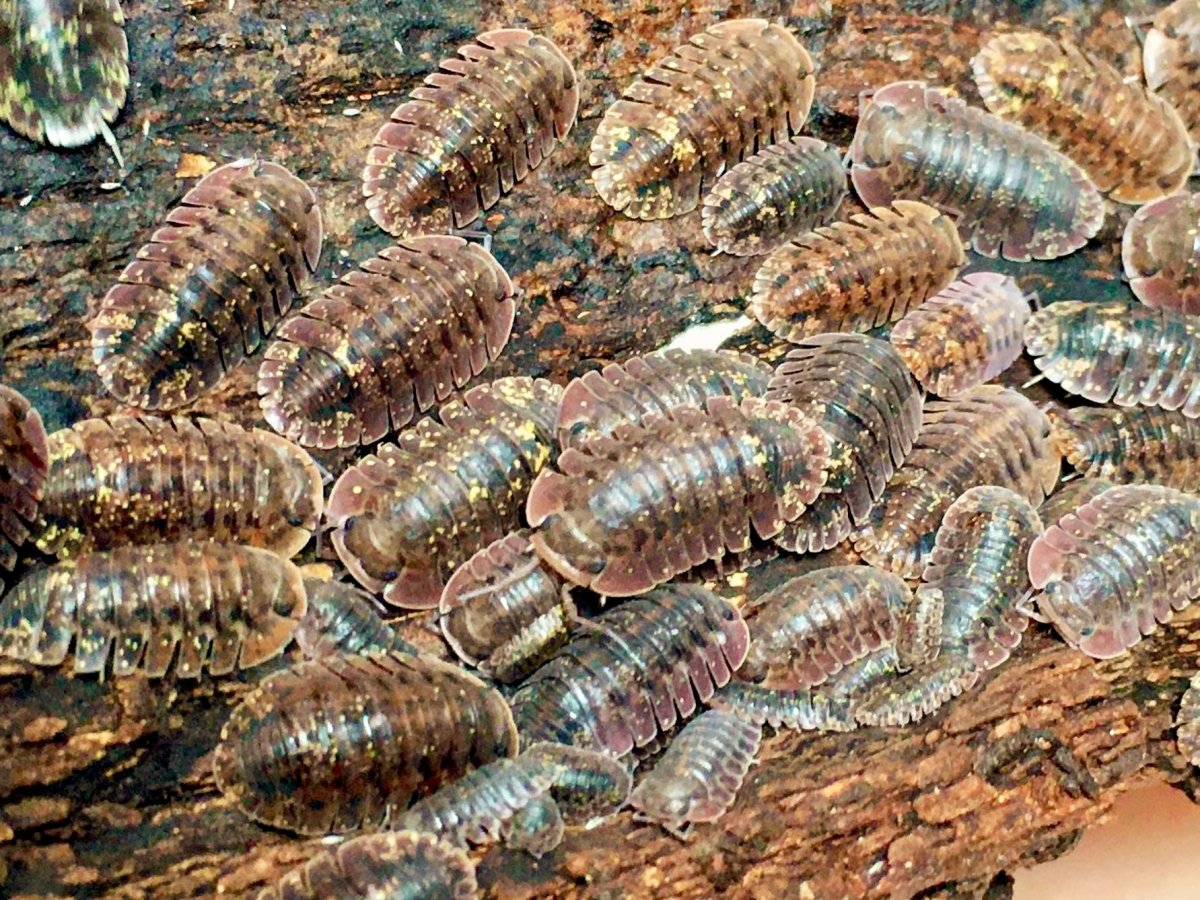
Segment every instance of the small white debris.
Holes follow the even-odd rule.
[[[147,138],[149,134],[150,130],[150,121],[148,117],[143,119],[142,129],[142,134],[143,138]]]
[[[102,182],[99,186],[102,191],[113,191],[118,189],[122,186],[122,182],[118,181],[109,181],[105,182]]]
[[[30,194],[25,196],[18,202],[21,207],[26,207],[31,203],[34,195]]]
[[[393,38],[393,45],[396,51],[400,56],[404,56],[405,54],[404,50],[398,38]]]
[[[349,118],[358,117],[361,113],[361,109],[356,107],[348,107],[342,110],[342,115]]]

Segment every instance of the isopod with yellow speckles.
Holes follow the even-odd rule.
[[[38,516],[38,510],[49,468],[49,452],[46,431],[38,411],[16,390],[0,384],[0,569],[12,570],[17,562],[21,548],[29,538]]]

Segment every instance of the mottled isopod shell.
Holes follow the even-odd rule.
[[[217,676],[256,666],[279,655],[291,640],[306,609],[306,595],[299,570],[291,562],[265,550],[209,541],[127,546],[108,552],[88,553],[27,575],[0,600],[0,654],[47,667],[62,663],[74,643],[74,672],[128,676],[140,671],[149,677],[161,677],[173,669],[179,678],[198,678],[204,669]]]
[[[404,426],[480,374],[506,347],[515,314],[514,285],[500,264],[484,248],[453,236],[416,237],[382,250],[282,324],[259,369],[258,387],[265,419],[274,429],[302,445],[327,449],[373,443]]]
[[[0,569],[12,570],[17,563],[21,547],[27,542],[38,519],[38,510],[49,468],[49,451],[46,431],[39,412],[16,390],[0,384]]]
[[[95,365],[108,390],[124,403],[152,410],[171,410],[190,403],[215,386],[228,370],[258,349],[288,310],[320,256],[323,232],[319,206],[309,186],[278,164],[246,158],[217,168],[200,180],[171,212],[100,302],[98,313],[89,321]]]
[[[910,453],[920,428],[924,396],[896,351],[888,342],[856,334],[826,334],[802,341],[777,368],[766,397],[796,407],[822,426],[830,442],[828,474],[824,490],[797,521],[787,524],[773,540],[782,547],[800,553],[828,550],[845,539],[855,525],[861,524],[891,478]]]
[[[334,485],[327,506],[334,547],[354,579],[373,592],[381,591],[387,604],[424,610],[438,606],[448,576],[478,550],[520,527],[520,516],[532,481],[550,460],[555,444],[553,433],[562,388],[541,379],[508,378],[476,387],[440,410],[442,424],[426,419],[346,470]]]
[[[1028,301],[1014,279],[997,273],[980,272],[968,274],[908,313],[891,331],[890,340],[914,375],[926,390],[941,397],[951,397],[967,389],[992,380],[1010,367],[1021,354],[1023,329],[1030,314]]]
[[[1154,408],[1134,408],[1130,409],[1077,407],[1072,409],[1047,411],[1052,427],[1050,439],[1053,447],[1074,468],[1087,479],[1101,478],[1113,483],[1154,483],[1187,491],[1200,491],[1200,422],[1178,413]]]
[[[780,337],[793,342],[825,332],[864,332],[901,318],[910,309],[950,284],[966,260],[954,221],[923,203],[901,200],[889,206],[880,205],[847,221],[816,229],[778,248],[765,260],[755,276],[749,310],[758,321]]]
[[[1200,766],[1200,672],[1192,676],[1188,688],[1183,695],[1180,708],[1175,720],[1177,728],[1177,747],[1192,766]]]
[[[549,38],[521,29],[503,29],[480,34],[472,43],[459,48],[457,57],[445,58],[375,135],[363,172],[363,192],[370,215],[382,229],[398,237],[467,227],[543,162],[569,133],[577,114],[579,86],[573,66]]]
[[[1048,619],[1067,643],[1096,658],[1111,658],[1126,651],[1200,595],[1200,498],[1158,485],[1123,485],[1112,488],[1052,525],[1033,543],[1028,556],[1029,574],[1034,588],[1042,591],[1033,598],[1039,613]]]
[[[1068,391],[1096,403],[1114,403],[1121,407],[1150,406],[1181,413],[1188,418],[1200,418],[1200,367],[1200,319],[1166,309],[1157,310],[1119,302],[1062,301],[1035,312],[1028,321],[1024,333],[1025,348],[1045,377]]]
[[[623,763],[604,753],[558,743],[541,742],[530,745],[522,754],[523,760],[536,762],[549,767],[554,771],[554,779],[549,790],[566,821],[572,824],[584,824],[595,818],[608,816],[626,805],[632,786],[632,775]]]
[[[1009,388],[982,384],[949,400],[926,403],[923,425],[913,452],[868,516],[866,524],[851,536],[855,548],[870,565],[886,569],[912,580],[919,577],[926,566],[945,512],[955,500],[972,487],[989,484],[1009,488],[1032,504],[1038,504],[1055,489],[1061,463],[1048,442],[1049,424],[1045,414],[1027,398]]]
[[[1200,143],[1200,3],[1195,0],[1178,0],[1158,12],[1153,21],[1153,27],[1146,33],[1142,50],[1143,66],[1147,83],[1150,89],[1173,105],[1189,127],[1192,139]]]
[[[662,219],[690,212],[721,173],[761,148],[797,134],[808,116],[815,89],[813,61],[788,29],[762,19],[734,19],[712,25],[656,63],[608,108],[592,140],[589,161],[596,190],[607,204],[635,219]]]
[[[329,900],[340,898],[420,898],[424,900],[473,900],[479,896],[474,865],[464,851],[441,842],[431,835],[402,830],[361,836],[320,852],[309,861],[286,875],[276,885],[261,892],[256,900]]]
[[[213,756],[217,786],[255,821],[305,834],[344,832],[379,826],[397,819],[412,802],[494,760],[516,755],[518,739],[512,716],[500,694],[458,668],[430,658],[394,653],[371,656],[350,655],[302,662],[263,681],[232,713]]]
[[[658,822],[668,831],[680,837],[686,824],[716,821],[729,809],[744,781],[761,743],[761,727],[745,721],[726,711],[715,709],[701,714],[676,735],[651,772],[640,781],[631,794],[629,803],[636,810],[635,818]]]
[[[853,703],[853,715],[860,725],[883,727],[903,727],[918,721],[935,712],[978,682],[979,672],[958,656],[939,657],[918,670],[885,679],[868,689],[863,697]]]
[[[860,116],[851,152],[853,160],[851,177],[859,197],[869,206],[883,205],[896,198],[921,199],[956,217],[960,235],[981,255],[1019,261],[1056,258],[1074,252],[1098,232],[1105,216],[1102,197],[1081,169],[1042,138],[918,82],[896,82],[875,92]]]
[[[1065,515],[1074,512],[1077,508],[1086,504],[1116,484],[1100,477],[1075,478],[1061,484],[1038,508],[1038,515],[1044,526],[1055,523]],[[1054,439],[1053,429],[1050,438]]]
[[[1181,193],[1142,207],[1136,211],[1127,224],[1122,240],[1122,257],[1124,270],[1134,294],[1149,307],[1171,309],[1191,315],[1200,314],[1200,193]]]
[[[416,653],[417,649],[402,638],[392,625],[383,620],[379,604],[371,595],[345,582],[305,577],[304,584],[308,600],[308,608],[296,632],[297,643],[306,658],[317,659],[339,654],[369,654],[396,651]]]
[[[705,561],[750,548],[752,530],[761,537],[772,537],[815,500],[824,482],[828,448],[825,433],[799,410],[752,397],[737,405],[725,397],[710,400],[706,411],[676,408],[670,418],[649,416],[643,426],[619,425],[615,439],[598,437],[563,453],[556,462],[561,472],[545,469],[530,491],[527,507],[528,522],[538,528],[530,538],[539,556],[571,581],[605,595],[622,596],[641,593]]]
[[[111,136],[107,124],[115,120],[125,101],[129,78],[127,41],[124,30],[124,15],[118,0],[5,0],[0,5],[0,116],[18,133],[34,141],[61,147],[83,146],[101,134]]]
[[[565,831],[565,824],[557,804],[549,794],[544,794],[533,800],[503,824],[500,835],[511,850],[524,850],[537,859],[554,849],[562,842]]]
[[[1111,65],[1068,40],[1030,31],[1019,31],[992,36],[972,62],[976,84],[988,110],[1044,138],[1079,165],[1098,189],[1118,202],[1140,204],[1160,199],[1183,187],[1192,170],[1196,153],[1183,120],[1171,104],[1125,76]]]
[[[726,351],[669,349],[631,358],[620,364],[610,364],[598,371],[591,371],[570,381],[564,391],[557,424],[561,447],[577,447],[594,435],[612,436],[617,426],[623,423],[639,423],[649,414],[669,415],[672,409],[679,407],[702,409],[710,398],[730,395],[736,403],[749,396],[759,396],[765,391],[771,375],[770,367],[751,356]]]
[[[739,256],[750,256],[768,253],[787,241],[831,220],[847,191],[847,182],[840,151],[824,142],[810,137],[799,137],[771,145],[733,167],[720,177],[703,201],[702,226],[706,237],[719,251]]]
[[[307,453],[279,436],[209,419],[116,416],[82,420],[49,436],[49,468],[35,543],[42,552],[63,556],[139,543],[196,538],[260,546],[289,557],[297,554],[315,532],[323,506],[322,476]]]

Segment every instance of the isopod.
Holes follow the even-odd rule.
[[[1052,447],[1086,479],[1102,478],[1114,483],[1155,483],[1187,491],[1200,491],[1200,423],[1179,413],[1153,408],[1078,408],[1049,411]]]
[[[260,546],[291,557],[309,541],[319,522],[323,503],[321,475],[311,458],[297,446],[271,433],[205,419],[118,416],[83,420],[48,437],[50,463],[35,542],[41,551],[61,556],[137,543],[172,541],[190,537]]]
[[[200,180],[153,234],[102,300],[90,323],[94,363],[108,390],[122,402],[150,410],[171,410],[190,403],[217,384],[228,370],[257,350],[294,302],[308,272],[314,271],[322,248],[322,220],[312,189],[282,166],[257,159],[243,159],[217,168]]]
[[[1134,294],[1149,307],[1171,309],[1191,315],[1200,314],[1200,193],[1181,193],[1139,208],[1127,223],[1122,242],[1122,258],[1124,270]]]
[[[1021,354],[1023,329],[1030,314],[1029,303],[1013,278],[991,272],[980,272],[967,275],[906,314],[891,331],[890,340],[922,386],[939,397],[950,397],[972,387],[992,380],[1010,367]]]
[[[391,114],[390,119],[373,138],[362,176],[367,208],[373,220],[390,235],[407,236],[466,227],[541,164],[568,134],[578,113],[579,83],[571,63],[550,39],[522,29],[507,28],[483,33],[458,50],[458,57],[447,58]]]
[[[837,149],[815,138],[798,137],[791,140],[768,146],[730,169],[720,177],[702,203],[702,225],[706,239],[720,251],[739,256],[750,256],[768,253],[785,242],[831,220],[847,191],[846,175]]]
[[[308,608],[296,632],[297,644],[307,658],[314,659],[339,654],[368,654],[394,651],[416,653],[417,649],[403,639],[393,626],[383,620],[378,603],[371,595],[345,582],[305,577],[304,584],[308,601]]]
[[[1200,765],[1200,671],[1190,679],[1188,690],[1184,692],[1175,722],[1177,729],[1177,747],[1192,766]]]
[[[508,342],[515,312],[514,288],[506,272],[484,248],[453,236],[429,236],[409,239],[381,251],[282,324],[259,369],[258,387],[265,419],[274,429],[302,445],[327,449],[373,443],[393,431],[399,430],[483,371]]]
[[[1155,14],[1153,27],[1146,33],[1142,50],[1143,67],[1147,83],[1150,89],[1173,105],[1188,125],[1193,141],[1200,142],[1200,5],[1194,0],[1177,0]]]
[[[707,411],[675,409],[669,418],[650,416],[642,426],[619,425],[614,438],[593,438],[582,447],[565,450],[556,462],[562,473],[544,469],[528,495],[527,518],[537,529],[530,538],[539,556],[571,581],[606,595],[621,596],[641,593],[705,561],[750,548],[751,529],[761,537],[772,537],[815,500],[824,482],[828,447],[823,430],[799,410],[752,397],[735,406],[728,397],[709,400]]]
[[[446,578],[475,552],[521,526],[520,515],[533,479],[549,462],[556,443],[553,436],[561,388],[541,379],[509,378],[478,386],[440,410],[441,425],[427,418],[345,471],[334,485],[326,508],[334,547],[354,579],[373,592],[381,591],[387,604],[424,610],[438,606]]]
[[[608,108],[592,140],[589,159],[594,187],[608,205],[635,219],[662,219],[691,212],[721,173],[764,146],[797,134],[807,118],[813,100],[815,85],[813,61],[789,30],[765,20],[748,18],[719,22],[691,38],[653,66]]]
[[[1200,498],[1159,485],[1121,485],[1110,489],[1053,524],[1033,543],[1028,556],[1029,574],[1034,588],[1040,591],[1033,599],[1038,615],[1046,617],[1068,644],[1096,658],[1110,658],[1123,653],[1200,595],[1200,571],[1195,563],[1200,551]]]
[[[505,822],[501,829],[501,835],[508,848],[515,850],[523,850],[535,857],[539,858],[557,847],[563,839],[565,826],[559,807],[549,794],[544,794],[532,801]]]
[[[415,800],[491,761],[516,755],[518,737],[508,705],[496,691],[456,667],[430,658],[395,653],[371,656],[353,655],[301,662],[266,679],[238,704],[224,728],[213,758],[217,785],[250,819],[307,835],[354,831],[395,821]]]
[[[1038,507],[1038,515],[1044,525],[1056,523],[1063,516],[1074,511],[1112,487],[1114,483],[1100,477],[1086,477],[1070,480],[1063,484]]]
[[[48,667],[61,664],[74,642],[74,672],[103,673],[110,664],[113,676],[128,676],[140,670],[150,677],[162,677],[173,667],[180,678],[197,678],[205,668],[214,676],[250,668],[278,656],[290,641],[306,609],[306,595],[299,570],[290,562],[266,550],[204,541],[120,547],[112,551],[83,554],[25,576],[0,602],[0,654]]]
[[[972,62],[976,84],[986,107],[992,112],[1047,140],[1081,167],[1096,187],[1117,202],[1139,204],[1161,199],[1182,187],[1191,173],[1196,154],[1183,119],[1169,102],[1125,77],[1111,65],[1072,42],[1033,31],[1018,31],[992,36]]]
[[[924,201],[956,216],[960,235],[982,256],[1020,261],[1058,258],[1081,247],[1098,232],[1104,218],[1103,198],[1082,170],[1042,138],[917,81],[896,82],[875,92],[861,114],[852,146],[852,180],[859,197],[869,206],[883,205],[898,197]]]
[[[598,817],[610,815],[625,805],[632,787],[632,776],[624,764],[605,753],[559,743],[541,742],[530,745],[522,754],[523,760],[549,767],[554,771],[554,779],[549,790],[566,821],[573,824],[584,824]]]
[[[901,318],[910,309],[949,285],[963,265],[966,257],[953,219],[922,203],[902,199],[889,206],[882,204],[830,226],[820,227],[776,249],[763,263],[755,276],[749,308],[754,317],[776,335],[793,342],[825,332],[864,332]]]
[[[29,538],[38,518],[38,510],[49,468],[49,451],[45,427],[37,410],[16,390],[0,384],[0,569],[12,570],[18,561],[20,550]]]

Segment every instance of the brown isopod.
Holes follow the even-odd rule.
[[[302,662],[267,678],[231,713],[213,757],[217,785],[246,814],[259,822],[305,834],[344,832],[380,826],[397,818],[416,800],[494,759],[516,756],[518,737],[508,705],[496,691],[457,667],[424,656],[393,653],[373,656],[351,655]]]
[[[662,219],[690,212],[721,173],[760,148],[797,134],[808,116],[815,90],[814,66],[807,52],[787,29],[762,19],[746,18],[716,23],[672,51],[636,80],[606,112],[592,140],[589,159],[595,188],[605,203],[635,219]]]
[[[1044,138],[1079,165],[1097,188],[1118,202],[1140,204],[1160,199],[1181,188],[1191,173],[1196,154],[1183,119],[1169,102],[1125,77],[1112,66],[1072,42],[1033,31],[1018,31],[992,36],[972,62],[977,88],[988,110]]]
[[[394,627],[383,620],[378,602],[369,594],[345,582],[305,577],[304,583],[309,606],[296,631],[296,641],[306,658],[315,659],[338,654],[368,654],[395,651],[417,653],[417,649],[402,638]]]
[[[1174,106],[1189,128],[1193,141],[1200,142],[1200,4],[1195,0],[1177,0],[1154,15],[1152,27],[1145,36],[1142,52],[1143,69],[1149,88]]]
[[[139,671],[150,677],[162,677],[173,667],[179,678],[197,678],[205,668],[215,676],[258,665],[279,655],[291,640],[306,609],[306,595],[299,570],[291,562],[263,549],[208,542],[184,542],[123,547],[109,552],[89,553],[28,574],[0,602],[0,654],[45,666],[60,665],[74,642],[74,672],[103,674],[110,665],[113,676],[127,676]]]
[[[937,396],[950,397],[972,387],[990,381],[1009,368],[1021,354],[1023,328],[1030,314],[1029,303],[1013,278],[996,273],[980,272],[966,275],[906,314],[891,331],[890,340],[922,386]]]
[[[1122,240],[1122,258],[1124,270],[1134,294],[1149,307],[1171,309],[1191,315],[1200,314],[1200,193],[1181,193],[1139,208],[1127,224]]]
[[[458,50],[458,57],[447,58],[391,114],[390,119],[374,137],[363,172],[363,192],[370,215],[381,228],[396,236],[441,232],[471,224],[549,156],[570,131],[577,115],[579,84],[571,63],[550,39],[525,30],[509,28],[486,32]]]
[[[0,569],[12,570],[18,561],[20,550],[29,538],[38,518],[38,510],[49,468],[49,451],[46,431],[39,413],[24,396],[10,387],[0,384]]]
[[[1178,748],[1191,765],[1200,767],[1200,671],[1191,677],[1189,685],[1182,698],[1180,708],[1175,720],[1177,730],[1176,735]]]
[[[778,248],[765,260],[755,276],[749,310],[765,327],[786,340],[796,341],[825,332],[864,332],[901,318],[908,310],[950,284],[966,260],[954,221],[926,204],[902,199],[889,206],[880,205],[845,222],[820,227]]]
[[[1104,219],[1103,199],[1081,168],[1040,137],[917,81],[896,82],[875,92],[861,113],[851,151],[853,162],[851,177],[859,197],[869,206],[883,205],[897,198],[921,199],[956,217],[960,234],[980,255],[1019,261],[1056,258],[1074,252],[1097,233]]]
[[[1114,483],[1155,483],[1187,491],[1200,491],[1200,421],[1188,418],[1180,413],[1152,408],[1135,408],[1129,409],[1080,407],[1061,411],[1052,410],[1048,412],[1052,427],[1050,439],[1055,450],[1086,479],[1101,478]]]
[[[119,400],[145,409],[168,410],[188,404],[216,385],[227,371],[259,348],[276,324],[291,307],[307,273],[315,269],[322,248],[322,217],[315,197],[306,183],[275,163],[246,159],[220,166],[198,182],[139,251],[101,301],[97,314],[90,321],[94,361],[106,386]]]
[[[770,145],[730,169],[720,177],[702,203],[702,226],[707,240],[720,251],[738,256],[750,256],[768,253],[787,241],[831,220],[847,191],[846,175],[838,149],[809,136]]]

